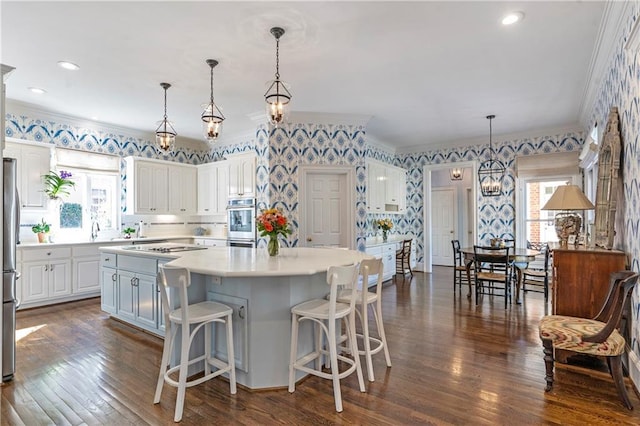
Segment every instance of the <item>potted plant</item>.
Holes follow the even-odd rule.
[[[50,224],[46,223],[44,219],[42,217],[42,221],[32,227],[32,231],[37,234],[39,243],[43,243],[46,242],[46,235],[50,230]]]
[[[122,231],[125,235],[125,237],[126,239],[130,239],[132,234],[136,232],[135,228],[127,227]]]
[[[44,191],[51,200],[58,200],[63,196],[67,196],[70,194],[69,190],[75,187],[75,182],[71,181],[72,173],[62,170],[58,173],[51,171],[44,176]]]

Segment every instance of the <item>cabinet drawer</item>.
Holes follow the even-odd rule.
[[[71,258],[71,247],[49,247],[46,248],[23,249],[22,256],[22,262],[31,261],[39,261],[52,259],[56,259]]]
[[[382,246],[382,253],[383,255],[387,255],[390,254],[395,255],[396,249],[396,245],[394,244],[390,244]]]
[[[73,245],[72,250],[73,257],[78,257],[83,256],[90,257],[96,257],[100,255],[99,249],[99,245],[95,244],[84,244],[80,245],[74,246]]]
[[[155,276],[157,272],[157,259],[133,256],[119,255],[117,257],[117,263],[118,269],[123,270],[127,270],[139,273],[152,275]]]
[[[114,253],[100,253],[100,262],[101,266],[106,267],[114,268],[117,267],[117,255]]]

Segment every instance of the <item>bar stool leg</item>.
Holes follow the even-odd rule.
[[[352,354],[354,354],[354,359],[356,367],[356,371],[361,392],[365,392],[366,390],[364,382],[362,370],[360,360],[358,353],[355,322],[356,318],[355,309],[348,317],[344,319],[348,321],[346,325],[348,337],[351,347]]]
[[[186,385],[188,370],[188,365],[190,341],[189,324],[182,324],[181,331],[181,352],[179,374],[178,387],[174,420],[175,422],[179,422],[181,420],[183,413]]]
[[[154,399],[154,404],[160,403],[161,395],[164,385],[164,376],[168,366],[169,362],[169,355],[171,351],[175,337],[175,328],[170,325],[171,324],[166,324],[165,339],[164,341],[162,357]]]
[[[291,339],[290,359],[289,368],[289,382],[288,391],[292,394],[295,390],[295,374],[294,363],[296,362],[297,352],[298,330],[298,324],[297,315],[294,313],[292,313]]]
[[[377,328],[380,336],[380,340],[382,341],[385,358],[386,364],[388,368],[392,366],[389,353],[384,327],[382,319],[382,315],[381,304],[379,299],[373,312],[376,323]]]
[[[228,364],[230,369],[229,373],[230,389],[230,394],[236,394],[237,392],[236,382],[235,359],[234,342],[233,335],[232,314],[228,314],[226,318],[227,338],[227,352]]]
[[[211,358],[211,336],[212,332],[211,327],[211,323],[207,323],[204,327],[204,348],[205,352],[204,373],[205,377],[211,373],[211,366],[209,362]]]
[[[368,304],[366,304],[360,309],[362,310],[361,314],[362,328],[363,332],[364,350],[367,370],[368,378],[369,382],[374,382],[375,378],[374,378],[372,358],[371,351],[371,346],[369,334],[368,317]],[[354,355],[359,354],[356,351]]]
[[[338,366],[337,355],[336,332],[336,326],[335,321],[329,321],[328,327],[329,331],[329,335],[327,337],[328,342],[332,376],[335,404],[337,413],[343,411],[341,396],[339,372]],[[353,358],[358,359],[357,348]]]

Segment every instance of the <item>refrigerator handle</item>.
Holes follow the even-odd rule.
[[[16,245],[20,244],[20,210],[21,210],[20,206],[20,202],[19,193],[17,187],[16,188],[15,194],[16,196],[16,201],[15,205],[16,215],[16,226],[15,233],[16,233],[15,237]]]

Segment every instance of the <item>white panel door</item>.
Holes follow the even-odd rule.
[[[451,241],[456,234],[457,212],[455,200],[455,192],[453,188],[447,188],[445,189],[434,189],[432,192],[431,214],[432,222],[432,264],[449,266],[453,265],[453,259]]]
[[[312,173],[307,176],[306,209],[306,225],[307,247],[329,246],[349,247],[346,232],[347,209],[346,200],[346,174],[332,174]]]

